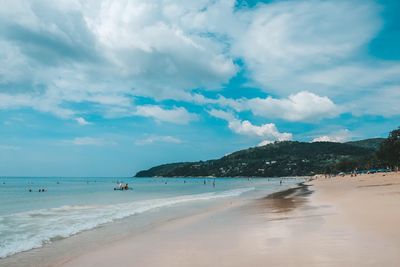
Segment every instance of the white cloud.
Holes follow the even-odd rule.
[[[342,86],[345,85],[354,88],[363,88],[376,85],[380,85],[385,81],[395,81],[400,82],[399,73],[400,75],[400,64],[378,62],[374,62],[374,64],[368,65],[354,64],[350,65],[348,64],[339,66],[324,70],[317,71],[308,74],[302,77],[302,80],[311,83],[318,84],[322,86],[336,87],[338,85]]]
[[[386,61],[371,57],[367,53],[365,48],[381,29],[383,24],[380,14],[380,7],[373,1],[323,1],[317,0],[301,1],[276,1],[272,3],[259,5],[246,13],[248,27],[233,40],[232,51],[236,56],[242,58],[254,82],[268,92],[280,97],[294,94],[298,90],[309,90],[318,95],[323,95],[348,108],[346,111],[353,112],[359,109],[367,110],[368,106],[360,101],[354,106],[351,102],[363,95],[373,103],[375,97],[369,96],[371,91],[375,92],[390,85],[400,84],[400,61]],[[392,112],[376,113],[387,116],[397,114]],[[390,96],[384,99],[390,102]],[[382,105],[382,111],[386,108]]]
[[[288,140],[292,139],[292,133],[281,133],[273,123],[263,124],[259,126],[253,125],[250,121],[246,120],[242,121],[237,118],[232,114],[228,112],[220,110],[213,109],[208,112],[211,116],[222,119],[228,122],[228,127],[234,132],[238,134],[253,137],[260,139],[264,139],[264,142],[271,141],[281,141]]]
[[[71,140],[66,140],[63,142],[70,144],[72,144],[78,146],[101,146],[109,144],[114,144],[114,142],[111,142],[102,138],[88,137],[77,137]]]
[[[324,136],[317,137],[312,140],[312,142],[338,142],[336,138],[334,137],[324,135]]]
[[[183,90],[191,89],[200,87],[212,89],[218,87],[236,73],[236,68],[232,60],[224,51],[224,45],[217,41],[204,35],[200,32],[196,32],[189,29],[180,21],[181,17],[175,17],[199,12],[208,6],[208,1],[201,1],[197,4],[185,2],[173,2],[167,3],[163,1],[150,2],[136,1],[103,1],[95,14],[89,14],[86,18],[90,31],[94,34],[99,46],[105,50],[107,58],[122,75],[122,78],[128,78],[137,95],[148,95],[160,99],[178,94]]]
[[[222,97],[216,100],[207,99],[199,94],[192,94],[195,89],[216,90],[224,86],[240,69],[234,62],[238,59],[242,61],[250,84],[259,87],[277,97],[251,100],[259,105],[249,109],[263,117],[280,118],[292,121],[310,120],[334,116],[336,111],[333,103],[347,107],[350,112],[365,109],[367,103],[374,100],[372,96],[352,104],[349,100],[386,87],[400,84],[400,64],[396,61],[389,62],[368,57],[365,47],[376,35],[382,26],[378,5],[372,1],[355,0],[351,1],[318,0],[278,1],[249,8],[238,8],[235,0],[203,0],[193,1],[169,0],[143,1],[139,0],[125,1],[100,0],[96,1],[28,1],[17,0],[3,4],[0,14],[0,109],[27,108],[50,113],[63,118],[74,118],[84,115],[73,108],[73,103],[87,103],[87,112],[99,113],[107,117],[130,116],[135,108],[133,101],[134,96],[147,96],[158,100],[171,99],[232,107],[236,109],[243,108],[238,101]],[[374,113],[387,116],[395,114],[387,110],[379,114],[378,107]],[[316,102],[324,104],[307,108],[303,105]],[[315,96],[299,94],[307,89]],[[13,99],[4,105],[4,98]]]
[[[235,116],[231,113],[226,111],[215,109],[211,109],[209,112],[210,115],[216,118],[222,119],[228,122],[236,120]]]
[[[134,114],[140,116],[152,118],[157,121],[162,122],[169,122],[177,124],[188,124],[189,122],[197,119],[197,115],[188,112],[185,108],[181,107],[174,107],[171,109],[164,109],[158,106],[154,105],[145,105],[143,106],[138,106]]]
[[[263,140],[265,141],[261,141],[257,146],[263,146],[273,143],[273,141],[269,140]]]
[[[81,126],[92,124],[86,120],[86,119],[82,117],[79,117],[75,119],[79,125],[83,125]]]
[[[338,142],[340,143],[345,142],[349,140],[351,136],[350,131],[346,129],[335,132],[329,135],[325,135],[317,137],[312,140],[312,142]]]
[[[59,117],[68,118],[74,115],[74,111],[58,106],[59,102],[54,101],[54,99],[50,97],[44,97],[35,95],[23,94],[8,94],[0,92],[0,109],[8,109],[27,108],[31,108],[38,111],[42,112],[51,113]]]
[[[385,106],[384,102],[400,101],[396,93],[389,94],[386,88],[400,85],[400,62],[380,60],[369,56],[366,52],[365,48],[381,29],[383,24],[380,14],[380,7],[373,1],[327,1],[314,0],[300,1],[276,1],[272,3],[258,5],[251,9],[238,9],[235,22],[241,25],[234,30],[224,30],[231,38],[231,54],[242,59],[252,81],[267,92],[277,96],[277,98],[255,99],[249,101],[254,106],[246,107],[246,101],[234,101],[222,97],[212,101],[196,97],[195,101],[231,107],[238,111],[249,109],[258,115],[270,118],[280,118],[291,121],[306,121],[332,117],[341,112],[347,112],[368,114],[370,108],[369,103],[375,103],[372,114],[390,116],[399,114],[398,108]],[[308,90],[313,93],[307,94],[303,90]],[[375,95],[380,95],[378,102]],[[229,22],[231,16],[226,14]]]
[[[334,117],[339,114],[340,110],[328,97],[322,97],[307,91],[303,91],[291,95],[287,98],[274,98],[270,97],[264,98],[255,98],[247,99],[243,98],[238,100],[228,99],[223,97],[213,100],[209,100],[208,103],[218,104],[221,106],[230,107],[238,111],[250,110],[253,114],[267,118],[278,118],[290,121],[304,121],[317,120],[323,118],[327,118]],[[206,102],[208,101],[204,100],[202,101]]]
[[[234,45],[233,50],[237,56],[242,57],[250,70],[253,78],[267,89],[278,94],[292,93],[294,88],[305,87],[314,90],[322,90],[316,84],[303,82],[301,77],[322,69],[337,66],[343,60],[347,60],[359,51],[362,46],[372,39],[382,24],[376,11],[377,7],[370,1],[326,1],[312,0],[310,1],[284,1],[263,5],[248,14],[249,18],[249,26],[244,33],[240,35]]]
[[[136,140],[135,143],[135,144],[140,145],[148,145],[156,143],[171,143],[176,144],[183,143],[181,142],[183,141],[178,138],[171,136],[162,136],[152,135],[145,138]]]
[[[251,136],[256,136],[262,138],[266,138],[274,140],[284,141],[285,140],[289,140],[292,138],[292,134],[288,133],[283,133],[279,132],[274,123],[263,124],[259,126],[254,125],[250,122],[247,120],[242,121],[236,120],[229,122],[229,128],[233,130],[235,132],[239,134]]]
[[[355,115],[376,115],[391,116],[400,114],[400,84],[395,86],[389,86],[380,88],[376,90],[372,90],[367,94],[356,98],[352,101],[347,104],[350,110],[352,110]]]
[[[277,118],[292,121],[316,121],[320,119],[335,117],[345,110],[341,107],[338,107],[332,100],[325,96],[320,96],[308,91],[302,91],[289,95],[288,98],[275,98],[271,97],[261,98],[247,98],[233,99],[220,96],[217,98],[208,98],[198,94],[193,94],[185,96],[185,101],[191,102],[196,104],[205,105],[216,105],[222,107],[228,107],[233,109],[238,112],[250,110],[255,115],[270,119]]]
[[[280,118],[291,121],[315,120],[320,118],[333,117],[338,114],[338,109],[334,103],[327,97],[322,97],[307,91],[303,91],[289,96],[287,99],[276,99],[269,97],[264,99],[260,98],[251,99],[246,102],[246,106],[256,115],[271,118]]]
[[[176,98],[185,91],[198,88],[209,89],[218,89],[238,71],[227,49],[227,44],[201,30],[197,30],[196,25],[188,26],[190,19],[197,14],[203,13],[212,3],[207,0],[201,0],[194,3],[187,1],[163,1],[145,2],[137,0],[131,1],[58,1],[17,1],[4,3],[0,12],[0,91],[12,97],[31,99],[23,105],[12,102],[2,108],[21,108],[28,107],[44,112],[49,112],[62,117],[72,117],[74,112],[60,108],[66,103],[80,103],[87,102],[98,105],[92,111],[108,115],[109,111],[111,116],[123,116],[133,108],[129,96],[149,96],[157,99]],[[229,5],[223,5],[231,14],[234,1]],[[44,102],[52,102],[43,106],[37,98]]]

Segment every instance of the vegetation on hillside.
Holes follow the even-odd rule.
[[[395,130],[394,130],[390,133],[388,138],[383,142],[377,154],[379,159],[385,164],[386,164],[392,168],[398,168],[400,165],[400,128],[399,128]]]
[[[307,176],[317,174],[336,174],[342,172],[351,172],[355,170],[366,170],[376,168],[396,167],[400,165],[400,128],[392,131],[387,139],[381,138],[376,138],[344,143],[326,142],[316,142],[312,143],[291,141],[277,142],[263,146],[246,149],[232,153],[219,159],[213,160],[195,162],[175,163],[162,165],[138,172],[135,177],[152,177],[156,176],[169,177],[182,177],[189,176],[193,177],[202,176],[225,177],[239,177],[237,176],[257,177]]]
[[[346,142],[346,144],[351,144],[349,145],[357,146],[365,148],[372,149],[376,151],[378,151],[381,145],[385,140],[385,138],[370,138],[372,139],[367,139],[363,140]]]
[[[265,177],[288,176],[311,175],[319,173],[335,173],[343,171],[351,171],[357,168],[369,168],[376,163],[375,150],[358,146],[347,144],[327,142],[319,142],[311,143],[286,141],[284,142],[277,142],[264,146],[251,148],[239,151],[223,157],[221,159],[195,162],[169,164],[157,166],[147,170],[138,172],[135,177],[143,177],[162,176],[166,177],[175,176],[208,176],[223,177],[254,176]]]

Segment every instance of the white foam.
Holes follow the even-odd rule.
[[[254,188],[244,188],[227,191],[189,195],[160,199],[155,199],[110,205],[106,205],[64,206],[56,208],[36,210],[8,215],[4,216],[0,216],[1,225],[0,230],[0,259],[17,253],[40,247],[56,238],[65,238],[83,231],[91,229],[103,224],[107,223],[133,215],[145,212],[153,209],[171,206],[182,203],[193,201],[209,200],[212,199],[238,196],[249,191],[254,190]]]

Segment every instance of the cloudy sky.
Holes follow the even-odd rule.
[[[178,0],[131,1],[83,0],[0,1],[0,175],[115,176],[130,176],[138,170],[162,163],[216,158],[239,149],[280,140],[323,141],[343,141],[374,137],[383,137],[400,124],[400,4],[398,0],[296,0],[290,1]]]

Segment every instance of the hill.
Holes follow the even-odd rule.
[[[347,143],[321,142],[312,143],[291,141],[277,142],[259,147],[255,147],[238,151],[218,159],[205,161],[167,164],[158,166],[138,172],[134,177],[148,177],[161,176],[165,177],[182,176],[189,176],[193,177],[202,176],[229,177],[245,176],[264,177],[294,176],[313,175],[319,173],[336,173],[344,171],[347,172],[356,169],[364,169],[369,168],[378,164],[375,154],[377,149],[376,145],[381,140],[371,139]]]
[[[370,149],[374,149],[372,150],[378,151],[381,145],[386,139],[384,138],[370,138],[372,139],[368,139],[356,141],[352,141],[345,143],[351,145],[365,148]]]

